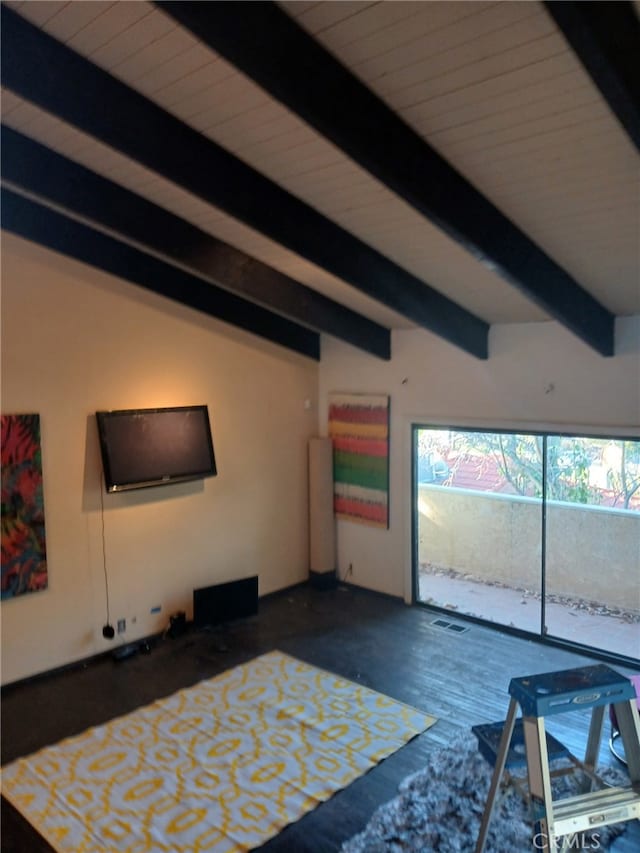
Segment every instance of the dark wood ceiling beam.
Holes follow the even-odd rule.
[[[390,334],[389,330],[248,256],[171,213],[60,155],[10,128],[2,127],[1,136],[2,157],[0,163],[3,180],[47,204],[53,204],[63,212],[143,249],[152,251],[161,258],[240,296],[312,329],[334,336],[381,358],[390,359]]]
[[[318,334],[291,321],[174,267],[133,247],[21,195],[3,186],[1,193],[2,229],[149,290],[155,293],[214,317],[317,361],[320,357],[320,342]]]
[[[614,316],[474,187],[379,98],[273,2],[242,3],[230,2],[202,3],[181,1],[156,4],[298,115],[465,248],[603,355],[613,355]]]
[[[545,7],[563,34],[638,150],[640,150],[640,22],[631,2],[571,2],[544,2]]]
[[[196,131],[43,32],[6,7],[2,6],[2,82],[8,89],[111,146],[328,271],[397,312],[479,358],[488,357],[488,324],[400,267]]]

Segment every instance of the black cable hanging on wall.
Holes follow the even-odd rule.
[[[103,488],[105,488],[104,478],[101,471],[100,482],[100,489],[101,523],[102,553],[106,600],[106,622],[102,629],[102,634],[105,639],[113,639],[115,635],[115,631],[110,621],[109,587],[108,582],[108,577],[106,561],[106,545],[105,532]]]

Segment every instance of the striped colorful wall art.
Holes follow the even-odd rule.
[[[389,395],[375,395],[334,393],[329,395],[329,409],[328,430],[333,443],[334,481],[334,509],[337,517],[387,529],[389,525]]]

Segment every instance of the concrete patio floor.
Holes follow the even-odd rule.
[[[443,607],[456,613],[478,617],[486,620],[540,634],[540,603],[535,597],[518,590],[440,574],[421,573],[419,580],[419,598],[422,603]],[[548,602],[546,606],[546,623],[548,635],[628,657],[640,658],[640,622],[634,622],[613,616],[593,613],[567,605]]]

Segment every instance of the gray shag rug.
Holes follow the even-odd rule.
[[[342,845],[341,853],[468,853],[474,851],[491,780],[493,769],[479,752],[476,737],[466,736],[448,747],[435,753],[426,768],[405,779],[399,787],[400,795],[377,810],[364,830]],[[484,853],[525,853],[534,849],[528,809],[520,793],[511,787],[503,787],[495,805]],[[593,829],[590,837],[581,838],[579,849],[607,851],[612,840],[624,832],[625,823]],[[577,794],[577,773],[553,779],[554,799]],[[609,784],[626,786],[630,783],[623,773],[611,768],[599,771],[599,775]]]

